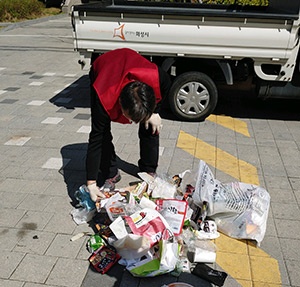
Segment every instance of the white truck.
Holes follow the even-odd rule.
[[[91,3],[73,6],[71,14],[75,49],[82,57],[90,58],[91,62],[100,54],[113,49],[125,47],[133,49],[164,68],[172,76],[172,85],[169,95],[169,103],[172,111],[180,120],[195,121],[202,121],[215,110],[218,99],[218,85],[232,85],[244,81],[251,82],[251,86],[255,88],[258,97],[267,98],[300,98],[299,31],[300,20],[299,15],[300,0],[269,0],[268,6],[243,6],[236,4],[227,5],[221,4],[186,3],[172,2],[129,0],[104,0]]]

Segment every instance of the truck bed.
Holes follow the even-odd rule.
[[[270,1],[268,6],[245,6],[237,5],[203,4],[189,3],[167,2],[135,1],[121,0],[103,0],[88,4],[74,6],[74,11],[78,11],[80,13],[91,14],[100,13],[117,13],[130,14],[135,13],[153,15],[176,15],[192,17],[195,16],[226,17],[230,18],[234,17],[241,18],[254,18],[273,19],[296,20],[299,16],[299,11],[300,1],[287,1],[283,4],[278,1]]]

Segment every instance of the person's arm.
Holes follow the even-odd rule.
[[[159,103],[157,103],[156,107],[151,117],[145,123],[145,128],[148,129],[150,124],[152,128],[152,134],[159,134],[162,127],[161,120],[161,118],[159,114],[160,109],[164,100],[166,100],[168,96],[169,90],[171,86],[171,79],[168,73],[158,66],[158,72],[159,76],[160,88],[162,99]]]

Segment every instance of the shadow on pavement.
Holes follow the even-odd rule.
[[[87,273],[81,287],[99,287],[97,286],[106,287],[161,287],[161,286],[176,282],[182,282],[190,284],[195,287],[212,287],[213,285],[207,281],[200,278],[190,273],[182,272],[179,277],[172,276],[171,274],[167,274],[154,277],[142,278],[135,277],[130,274],[125,268],[125,267],[119,264],[115,264],[106,274],[100,274],[94,271],[90,268]]]
[[[219,89],[219,98],[217,106],[213,114],[230,116],[234,118],[264,119],[285,120],[296,121],[300,121],[300,111],[299,113],[300,100],[290,99],[260,99],[256,97],[252,91],[248,91],[240,89],[228,88],[224,89]]]
[[[90,95],[89,97],[90,90],[90,86],[89,88],[90,82],[89,77],[88,75],[84,75],[53,97],[49,100],[50,102],[59,107],[63,107],[67,109],[84,108],[90,108]]]
[[[85,165],[86,155],[88,143],[78,143],[67,145],[62,147],[60,152],[64,163],[60,171],[64,178],[64,182],[66,183],[67,189],[68,194],[71,200],[71,204],[74,206],[78,203],[74,195],[75,191],[82,185],[86,183],[86,174]],[[123,160],[117,156],[117,161],[119,169],[128,174],[133,176],[138,177],[137,173],[140,171],[137,165],[127,162]]]
[[[300,117],[299,108],[300,100],[288,99],[260,99],[255,96],[253,90],[246,89],[242,87],[230,87],[219,87],[219,97],[217,106],[213,114],[219,115],[223,115],[240,118],[274,119],[281,120],[299,121]],[[84,75],[48,101],[59,107],[62,107],[66,109],[85,108],[90,108],[89,89],[90,82],[88,75]],[[164,119],[179,121],[171,111],[167,99],[163,102],[160,115]]]

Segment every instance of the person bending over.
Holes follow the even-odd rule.
[[[91,101],[91,130],[89,137],[86,162],[87,186],[92,200],[96,201],[98,197],[105,197],[101,191],[106,190],[114,190],[116,184],[121,178],[117,165],[116,156],[111,129],[111,122],[117,122],[122,124],[139,123],[139,128],[138,132],[140,151],[140,157],[138,164],[140,171],[155,174],[158,165],[159,151],[159,134],[162,126],[160,117],[158,112],[163,98],[165,98],[171,85],[171,81],[168,74],[155,64],[149,61],[135,51],[127,48],[122,48],[107,52],[99,56],[92,64],[90,72],[91,89],[90,93]]]

